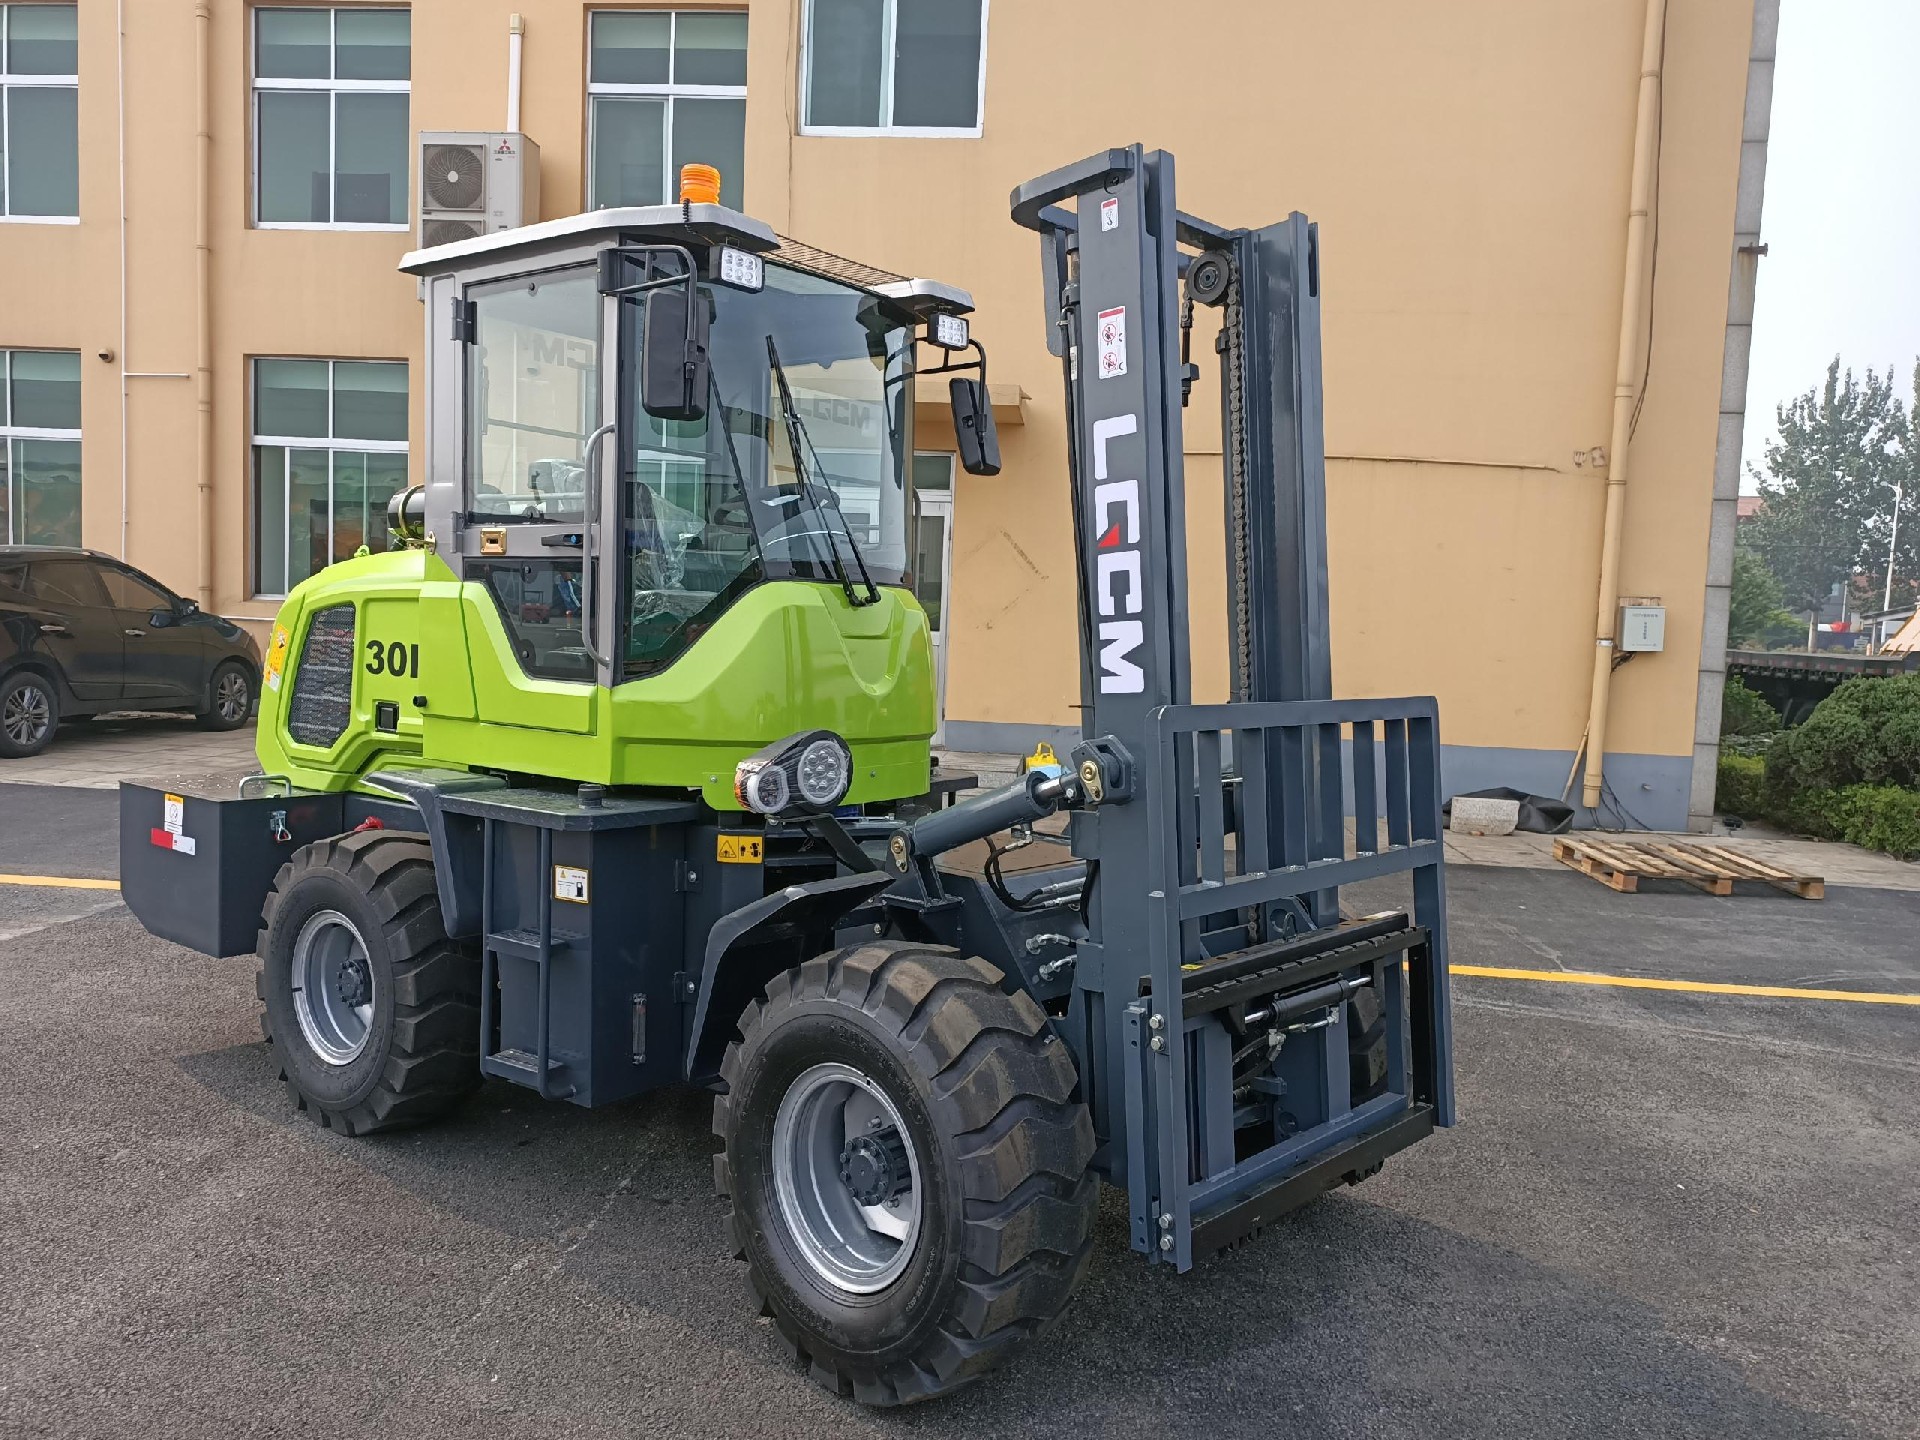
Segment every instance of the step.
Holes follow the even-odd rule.
[[[496,953],[540,963],[541,953],[538,932],[530,928],[491,933],[487,937],[487,945]],[[570,932],[553,931],[548,942],[548,954],[556,955],[584,942],[585,937]]]

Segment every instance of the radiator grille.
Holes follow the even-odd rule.
[[[354,607],[348,603],[317,611],[310,623],[296,669],[286,723],[287,732],[297,742],[324,748],[332,746],[347,729],[351,715],[351,699],[356,648]]]

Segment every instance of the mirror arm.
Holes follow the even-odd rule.
[[[952,360],[952,356],[959,352],[942,350],[946,358],[940,366],[927,369],[916,368],[916,375],[934,375],[979,370],[981,382],[985,385],[987,377],[987,358],[984,346],[976,339],[970,339],[967,349],[978,353],[978,359],[957,363]]]

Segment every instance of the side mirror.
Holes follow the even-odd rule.
[[[1000,473],[1001,461],[996,426],[986,385],[983,380],[955,376],[949,383],[953,423],[961,466],[968,474],[990,476]]]
[[[660,289],[647,294],[644,304],[641,391],[642,406],[649,416],[662,420],[697,421],[705,417],[710,380],[708,349],[710,321],[706,304],[693,292],[691,284]]]

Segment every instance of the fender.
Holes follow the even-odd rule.
[[[740,1009],[774,975],[805,958],[829,946],[832,929],[846,915],[896,882],[894,875],[870,871],[795,884],[729,912],[713,925],[708,936],[689,1033],[685,1064],[687,1079],[697,1080],[714,1075]]]

